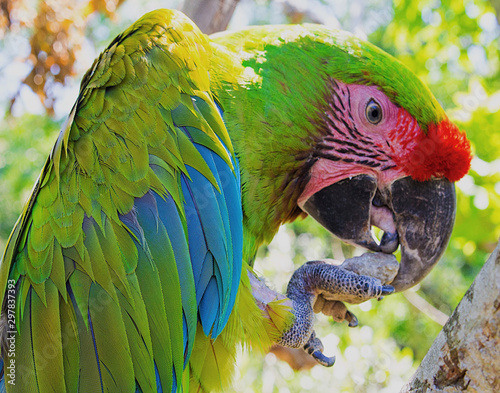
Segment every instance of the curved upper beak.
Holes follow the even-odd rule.
[[[343,240],[377,252],[393,253],[401,245],[401,259],[399,271],[391,285],[398,291],[402,291],[415,285],[426,276],[444,253],[450,237],[455,218],[456,202],[454,185],[446,179],[433,179],[423,182],[419,182],[407,177],[396,180],[385,188],[379,189],[375,178],[368,175],[361,175],[340,181],[322,189],[310,197],[301,208],[334,234]],[[385,231],[380,242],[374,240],[371,230],[372,225],[380,228]]]

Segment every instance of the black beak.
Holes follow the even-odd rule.
[[[375,178],[367,175],[360,175],[349,179],[345,179],[322,189],[310,197],[303,206],[304,210],[326,228],[342,240],[378,252],[393,253],[401,244],[401,259],[399,272],[391,285],[398,291],[402,291],[415,285],[427,275],[440,258],[447,246],[454,222],[456,203],[454,184],[445,179],[433,179],[421,183],[408,177],[397,180],[384,189],[379,189]],[[377,226],[385,231],[379,244],[372,238],[371,225]]]

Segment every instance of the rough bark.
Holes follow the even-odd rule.
[[[499,243],[458,306],[438,336],[416,372],[409,382],[402,388],[401,393],[452,392],[476,392],[484,393],[500,391],[500,243]]]
[[[183,12],[192,19],[204,34],[210,34],[221,31],[226,29],[237,5],[240,0],[185,0],[182,9]]]

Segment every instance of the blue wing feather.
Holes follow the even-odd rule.
[[[243,237],[242,220],[243,222],[241,199],[241,191],[238,160],[234,159],[232,160],[236,177],[236,182],[234,179],[234,174],[224,161],[218,156],[214,155],[214,161],[217,168],[217,172],[221,180],[222,190],[228,213],[228,225],[231,238],[230,244],[232,245],[232,277],[230,297],[226,304],[226,309],[219,322],[218,333],[223,329],[227,322],[235,301],[239,285],[242,266],[242,257]]]
[[[233,307],[238,288],[241,271],[242,227],[241,198],[239,184],[239,171],[234,171],[214,152],[199,144],[194,143],[195,148],[199,151],[213,174],[219,188],[220,192],[202,175],[188,166],[189,179],[183,175],[181,182],[183,191],[190,249],[194,277],[196,285],[196,296],[199,306],[199,317],[205,334],[214,338],[218,336],[226,324]],[[237,170],[237,162],[233,160]]]
[[[203,268],[200,272],[200,276],[196,285],[197,287],[197,300],[198,304],[199,304],[206,288],[210,280],[214,274],[214,266],[213,255],[209,252],[207,252],[203,260]]]
[[[195,170],[187,168],[192,181],[188,181],[184,175],[182,182],[184,194],[191,194],[195,206],[195,210],[200,220],[207,247],[211,251],[218,263],[226,265],[226,274],[229,275],[229,263],[225,244],[227,240],[221,215],[221,210],[216,197],[215,192],[217,192],[205,177]],[[187,217],[188,223],[189,227],[189,220]]]
[[[220,305],[217,299],[219,299],[218,288],[218,284],[214,276],[212,275],[209,280],[208,284],[205,289],[199,305],[199,313],[201,321],[203,325],[204,331],[206,335],[210,334],[210,331],[206,332],[206,327],[208,326],[213,327],[219,314]]]

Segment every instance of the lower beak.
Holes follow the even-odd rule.
[[[454,185],[446,179],[433,179],[422,183],[407,177],[395,181],[383,189],[378,188],[376,179],[368,175],[361,175],[340,181],[322,189],[310,197],[303,206],[303,210],[309,214],[327,229],[342,240],[378,252],[392,253],[401,245],[401,259],[399,271],[391,285],[398,291],[402,291],[415,285],[427,275],[440,258],[447,246],[454,222],[456,205]],[[385,231],[379,243],[372,237],[371,226],[377,226]]]

